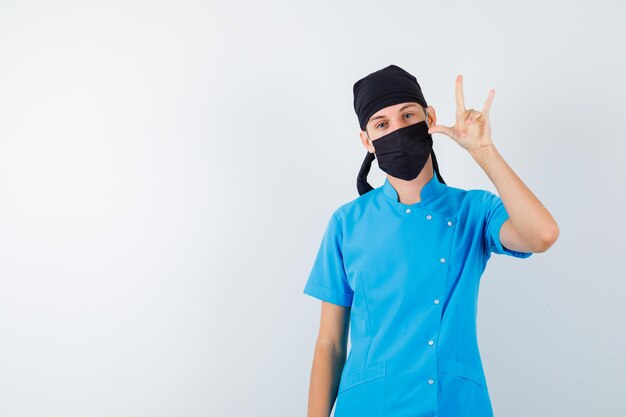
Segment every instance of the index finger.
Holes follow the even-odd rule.
[[[457,118],[462,117],[465,111],[465,108],[463,92],[463,78],[460,74],[456,76],[455,89],[455,93],[457,109]]]

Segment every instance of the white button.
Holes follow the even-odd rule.
[[[429,221],[432,217],[430,214],[426,216],[426,217]]]
[[[441,258],[440,261],[441,263],[445,263],[445,258]]]
[[[449,225],[447,226],[452,226],[452,222],[450,221],[449,220],[447,224]]]
[[[429,345],[433,345],[434,343],[434,341],[433,340],[429,340],[428,343]]]
[[[429,382],[427,383],[432,385],[434,382],[434,380],[433,379],[429,379],[428,381]]]
[[[410,213],[411,211],[412,210],[408,208],[404,211],[407,213]]]
[[[434,302],[434,304],[439,304],[439,299],[435,299]]]

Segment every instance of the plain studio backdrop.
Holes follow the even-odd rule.
[[[0,415],[4,417],[145,416],[305,416],[312,356],[320,318],[320,301],[302,293],[329,216],[338,206],[358,197],[355,178],[365,153],[352,103],[352,85],[357,79],[393,63],[415,74],[441,125],[454,124],[454,79],[463,74],[466,107],[481,109],[491,88],[496,90],[491,112],[493,141],[503,157],[556,218],[561,236],[549,251],[524,260],[493,255],[482,278],[478,314],[479,344],[496,416],[626,416],[623,398],[626,369],[624,234],[626,227],[626,133],[622,119],[626,113],[625,4],[617,0],[579,3],[546,0],[526,2],[273,2],[1,1],[0,8]],[[451,187],[497,190],[471,156],[446,135],[432,134],[443,178]],[[374,162],[369,182],[375,187],[382,185],[384,174]]]

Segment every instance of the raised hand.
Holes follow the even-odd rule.
[[[495,90],[491,89],[481,112],[471,109],[465,109],[463,90],[463,79],[461,74],[456,77],[455,91],[456,103],[456,124],[451,127],[440,125],[431,126],[428,131],[430,133],[443,133],[451,138],[470,153],[492,145],[491,134],[491,130],[489,120],[489,110],[495,94]]]

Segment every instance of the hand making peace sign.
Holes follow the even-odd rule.
[[[489,111],[495,92],[494,88],[491,90],[481,112],[471,109],[465,109],[463,90],[463,79],[461,74],[456,77],[455,91],[456,101],[456,124],[451,127],[440,125],[431,126],[428,131],[430,133],[443,133],[450,137],[466,150],[472,152],[492,145],[489,118]]]

